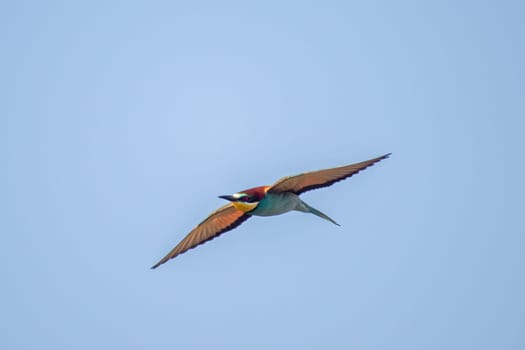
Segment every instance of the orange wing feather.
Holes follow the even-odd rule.
[[[355,164],[334,168],[308,172],[293,176],[284,177],[279,180],[269,188],[268,192],[272,193],[291,192],[298,194],[311,190],[323,187],[327,187],[336,182],[343,180],[376,163],[390,156],[390,153],[382,156]]]
[[[237,209],[230,203],[229,203],[214,212],[198,225],[174,248],[162,259],[151,268],[153,269],[173,258],[185,252],[218,236],[223,233],[233,229],[249,218],[250,216]]]

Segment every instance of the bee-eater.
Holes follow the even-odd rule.
[[[152,267],[153,269],[173,258],[230,230],[235,228],[252,216],[270,216],[279,215],[294,210],[314,214],[339,226],[336,222],[325,214],[309,205],[300,199],[299,195],[307,191],[332,185],[334,183],[348,178],[362,170],[390,156],[390,153],[376,158],[350,165],[304,173],[293,176],[283,177],[271,186],[261,186],[242,191],[231,195],[221,195],[220,197],[231,202],[226,205],[220,207],[199,224],[176,246],[168,254]]]

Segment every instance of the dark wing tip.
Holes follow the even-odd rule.
[[[165,259],[167,258],[165,257],[162,259],[150,268],[151,270],[155,269],[166,262],[172,258]]]
[[[374,164],[382,160],[389,158],[392,154],[393,153],[388,153],[386,154],[385,154],[374,159],[372,160],[376,160],[371,164]]]
[[[389,157],[393,154],[392,153],[388,153],[384,155],[376,158],[373,163],[372,163],[368,166],[372,166],[381,161],[385,159],[391,158]]]

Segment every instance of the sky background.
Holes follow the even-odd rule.
[[[523,133],[525,129],[525,6],[523,1],[267,1],[256,2],[172,1],[13,1],[0,4],[0,148],[0,259],[0,349],[525,349],[525,261]],[[391,151],[393,157],[333,187],[304,194],[303,199],[341,223],[341,228],[311,215],[296,212],[272,218],[253,218],[234,230],[153,270],[149,269],[210,212],[225,203],[216,196],[272,183],[282,176],[362,161]]]

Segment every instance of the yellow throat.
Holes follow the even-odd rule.
[[[258,204],[257,202],[253,203],[237,202],[233,202],[231,203],[235,206],[234,207],[241,211],[246,212],[253,210]]]

